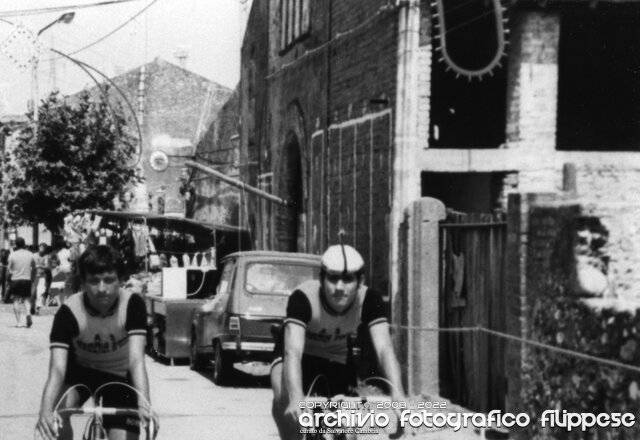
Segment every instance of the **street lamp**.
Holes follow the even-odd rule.
[[[37,57],[32,64],[32,99],[34,114],[34,122],[38,123],[38,103],[39,99],[38,94],[37,61]],[[66,12],[59,17],[55,20],[45,26],[38,31],[36,37],[36,42],[41,34],[46,30],[58,23],[62,23],[67,24],[71,22],[75,16],[75,12]]]
[[[38,107],[39,101],[37,67],[38,59],[36,50],[36,55],[32,63],[32,86],[31,90],[34,115],[34,135],[37,140],[39,114]],[[66,12],[56,19],[39,30],[36,35],[36,44],[41,34],[46,30],[58,23],[62,23],[67,24],[71,22],[75,16],[75,12]],[[37,222],[33,227],[33,236],[32,234],[33,243],[38,243],[38,236],[39,232]]]
[[[37,36],[38,37],[46,30],[54,25],[58,23],[62,23],[66,24],[70,23],[73,19],[75,15],[75,12],[69,12],[62,14],[59,18],[50,23],[38,31]]]

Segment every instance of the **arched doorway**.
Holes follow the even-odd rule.
[[[292,130],[286,137],[280,162],[279,173],[279,195],[293,204],[289,207],[279,206],[276,217],[275,234],[275,249],[282,251],[295,252],[304,250],[304,198],[302,162],[299,138]]]

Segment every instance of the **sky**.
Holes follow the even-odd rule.
[[[157,57],[179,65],[180,61],[175,55],[178,50],[189,54],[185,62],[186,68],[226,87],[234,88],[239,80],[240,52],[242,35],[251,0],[121,0],[116,4],[96,5],[102,3],[111,3],[115,0],[0,0],[0,115],[26,113],[28,100],[34,92],[31,67],[25,61],[33,51],[35,37],[39,31],[69,10],[76,13],[71,23],[57,23],[41,33],[37,40],[41,48],[38,55],[37,72],[38,96],[45,97],[55,87],[65,94],[71,94],[94,84],[90,77],[73,63],[52,53],[49,48],[54,48],[92,66],[111,77],[151,61]],[[128,21],[126,25],[111,35],[106,36]],[[42,10],[63,7],[54,11]]]

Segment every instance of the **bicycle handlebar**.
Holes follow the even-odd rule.
[[[59,415],[79,415],[89,415],[102,416],[106,415],[111,416],[135,416],[139,417],[141,413],[140,409],[126,408],[98,407],[90,407],[88,408],[70,408],[60,409],[56,411]]]
[[[96,406],[98,407],[76,408],[65,408],[56,410],[56,413],[61,416],[66,415],[72,416],[73,415],[88,415],[100,419],[104,416],[129,416],[136,417],[142,420],[144,412],[138,409],[130,408],[120,408]],[[149,433],[150,438],[155,438],[158,431],[158,426],[152,416],[146,423],[145,431]]]

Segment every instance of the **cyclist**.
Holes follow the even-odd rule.
[[[381,296],[364,284],[364,261],[360,254],[351,246],[341,244],[330,246],[322,256],[319,281],[312,280],[304,282],[295,289],[288,301],[286,316],[282,331],[284,337],[276,342],[276,357],[271,368],[271,382],[274,395],[272,413],[282,439],[297,439],[301,437],[298,419],[301,413],[300,403],[318,375],[325,376],[329,395],[348,394],[350,386],[355,385],[355,373],[347,364],[349,338],[354,335],[361,324],[367,326],[378,362],[387,378],[392,383],[392,400],[403,400],[400,368],[392,346],[385,309]]]
[[[145,360],[146,324],[146,310],[142,297],[121,288],[125,275],[124,261],[118,251],[108,246],[101,245],[89,248],[79,257],[78,268],[82,291],[73,295],[60,307],[55,316],[50,336],[50,357],[49,374],[44,390],[36,429],[44,439],[72,439],[73,435],[69,420],[54,420],[54,406],[61,396],[74,385],[85,384],[93,394],[98,387],[109,382],[121,382],[132,385],[149,402],[149,386]],[[138,439],[140,430],[139,421],[131,418],[104,416],[103,421],[109,440]],[[119,386],[104,387],[102,405],[112,407],[135,408],[139,406],[136,393]],[[67,395],[62,407],[79,407],[91,396],[80,387],[75,387]],[[144,411],[149,411],[141,403],[140,408]]]

